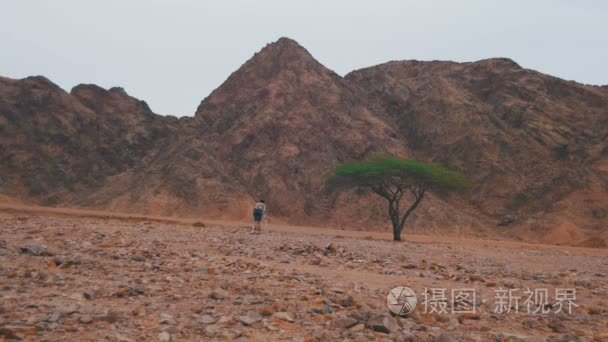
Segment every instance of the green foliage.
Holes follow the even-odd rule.
[[[328,180],[328,184],[333,187],[368,188],[388,201],[388,214],[393,227],[393,238],[396,242],[401,240],[401,232],[408,217],[419,205],[427,191],[442,193],[464,189],[468,186],[468,182],[462,174],[448,169],[438,164],[421,162],[416,160],[393,157],[374,157],[365,161],[341,164],[336,169],[334,173]],[[405,211],[401,211],[400,202],[404,194],[408,194],[412,200]]]
[[[455,171],[450,170],[438,164],[432,163],[426,163],[414,160],[388,156],[390,157],[375,157],[364,161],[340,164],[336,169],[334,174],[328,180],[329,184],[333,186],[348,187],[358,187],[375,186],[379,184],[393,184],[414,185],[438,192],[444,192],[461,190],[468,187],[468,181],[463,175]]]

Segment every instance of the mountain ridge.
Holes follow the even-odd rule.
[[[271,215],[280,221],[301,224],[331,225],[361,229],[384,229],[384,204],[372,196],[356,192],[334,193],[325,188],[324,179],[338,163],[379,154],[391,154],[441,163],[467,174],[476,184],[470,192],[446,199],[430,196],[412,218],[407,229],[424,232],[456,230],[464,234],[484,236],[517,232],[520,238],[541,239],[549,235],[552,242],[582,241],[591,236],[605,237],[600,228],[606,223],[608,176],[608,92],[603,88],[567,81],[524,68],[508,58],[491,58],[475,62],[423,61],[393,61],[352,71],[342,77],[321,64],[301,45],[285,37],[259,50],[201,102],[193,117],[178,118],[154,114],[145,102],[130,96],[120,87],[105,89],[95,85],[77,85],[69,93],[42,76],[16,80],[0,77],[0,155],[3,160],[0,193],[42,204],[91,207],[153,214],[248,219],[251,202],[263,196],[268,200]],[[509,230],[494,228],[498,222]]]

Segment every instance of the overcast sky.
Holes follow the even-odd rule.
[[[0,0],[0,76],[21,78],[32,75],[44,75],[67,90],[80,83],[94,83],[103,87],[122,86],[130,94],[147,102],[159,114],[192,115],[200,101],[265,44],[284,36],[295,39],[323,64],[342,75],[352,70],[389,61],[406,59],[471,61],[491,57],[510,57],[523,66],[566,79],[592,84],[608,84],[608,1],[598,0],[496,0],[420,0],[416,1],[396,0],[359,1],[355,0],[268,0],[215,1],[193,0],[104,0],[94,1],[72,0]]]

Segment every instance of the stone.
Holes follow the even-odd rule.
[[[354,299],[351,295],[347,294],[340,294],[334,299],[335,303],[336,303],[344,307],[350,307],[354,305],[355,303]]]
[[[30,246],[26,246],[20,247],[20,249],[21,253],[36,256],[52,256],[53,254],[48,251],[46,246],[42,245],[28,245]]]
[[[329,335],[326,330],[319,327],[317,327],[312,331],[312,335],[316,340],[317,341],[324,341],[331,340],[330,336]]]
[[[216,300],[222,300],[226,298],[227,297],[227,293],[224,290],[220,289],[215,289],[209,294],[209,298]]]
[[[444,323],[449,321],[450,320],[450,316],[446,314],[439,314],[435,315],[435,320],[439,322],[444,322]]]
[[[395,342],[414,342],[419,340],[414,334],[410,333],[401,333],[403,334],[399,334],[395,339]]]
[[[217,323],[219,324],[228,325],[232,325],[234,322],[234,320],[232,316],[228,315],[220,317],[220,318]]]
[[[46,322],[51,323],[55,323],[59,321],[63,316],[63,313],[59,311],[54,311],[47,317]]]
[[[271,306],[263,306],[259,309],[259,313],[263,316],[270,316],[275,313],[276,310]]]
[[[79,322],[85,324],[90,324],[93,320],[93,318],[89,315],[84,315],[79,318]]]
[[[103,321],[111,323],[115,323],[119,320],[120,316],[117,312],[112,310],[108,310],[100,315],[96,316],[96,320]]]
[[[497,225],[500,226],[508,226],[515,222],[517,219],[517,217],[513,215],[508,214],[503,216]]]
[[[443,333],[435,338],[435,342],[458,342],[458,339],[453,335],[449,333]]]
[[[360,323],[351,327],[349,330],[354,333],[363,332],[365,329],[365,324],[361,323]]]
[[[142,262],[146,260],[146,258],[142,255],[135,255],[130,258],[135,261]]]
[[[159,334],[158,336],[159,342],[170,342],[171,340],[171,336],[168,332],[164,331],[160,333]]]
[[[237,320],[247,326],[261,321],[262,320],[262,316],[257,313],[253,312],[252,312],[245,315],[241,315],[237,317]]]
[[[206,325],[213,324],[217,322],[218,320],[218,318],[211,316],[213,315],[206,314],[202,316],[201,316],[198,322],[203,324]]]
[[[453,330],[457,328],[460,324],[459,320],[455,317],[451,317],[448,322],[448,330]]]
[[[77,312],[80,307],[78,304],[72,303],[74,304],[69,304],[62,306],[58,307],[58,311],[65,315],[68,315]]]
[[[292,314],[291,314],[287,312],[275,312],[273,316],[281,320],[292,323],[295,321]]]
[[[608,332],[604,332],[602,333],[598,333],[593,335],[593,341],[604,342],[608,342]]]
[[[172,315],[165,313],[161,313],[159,323],[162,324],[173,325],[177,324],[176,320],[174,319]]]
[[[349,317],[340,317],[333,320],[332,319],[331,326],[332,328],[343,329],[347,329],[356,325],[357,325],[358,321],[356,319]]]
[[[36,335],[39,329],[35,326],[27,325],[23,326],[9,325],[1,326],[0,327],[0,340],[5,340],[1,338],[4,337],[9,340],[22,340],[26,336],[32,336]]]
[[[399,328],[398,322],[394,318],[389,315],[383,314],[385,315],[381,315],[373,317],[368,320],[367,324],[372,330],[383,333],[387,334],[392,332],[396,332]]]
[[[548,322],[548,326],[553,332],[560,333],[565,333],[569,332],[569,331],[564,324],[564,323],[557,318],[555,317],[551,317]]]
[[[497,333],[498,338],[505,341],[514,342],[542,342],[547,341],[542,337],[538,336],[534,336],[522,334],[507,332],[500,332],[502,333]]]

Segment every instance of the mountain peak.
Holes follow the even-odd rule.
[[[295,40],[288,37],[280,37],[278,40],[270,44],[288,45],[300,47],[302,46],[296,41]]]
[[[277,41],[269,43],[252,57],[245,65],[255,63],[278,63],[284,66],[287,64],[292,64],[297,61],[304,62],[313,62],[319,64],[310,53],[302,46],[294,40],[286,37],[280,37]]]
[[[279,89],[306,89],[306,83],[329,79],[334,80],[339,78],[339,76],[319,63],[308,51],[293,39],[282,37],[276,41],[268,44],[255,54],[238,69],[232,73],[222,85],[213,91],[211,95],[202,101],[196,112],[196,116],[200,116],[205,111],[212,111],[223,103],[235,103],[240,99],[246,102],[255,97],[267,97],[263,94],[277,93]],[[207,117],[210,121],[213,115],[207,112]]]

